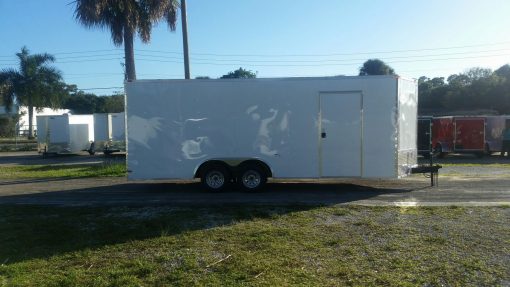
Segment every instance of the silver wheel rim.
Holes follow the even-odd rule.
[[[244,186],[250,189],[252,189],[256,188],[260,185],[261,181],[261,175],[257,172],[253,170],[249,170],[245,172],[242,177],[242,182]]]
[[[212,171],[207,174],[206,179],[207,186],[208,186],[211,188],[216,189],[220,188],[224,185],[225,181],[225,177],[222,172],[216,171]]]

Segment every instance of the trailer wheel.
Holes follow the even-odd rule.
[[[212,191],[220,191],[224,190],[226,186],[230,183],[231,179],[228,169],[221,165],[217,164],[208,167],[202,172],[201,179],[203,186]]]
[[[443,152],[441,144],[437,144],[434,149],[434,154],[438,155],[437,156],[437,158],[443,158],[445,157],[447,153],[445,152]]]
[[[251,164],[241,166],[237,179],[237,181],[242,188],[246,191],[257,191],[261,190],[267,181],[267,176],[265,171],[257,165]]]

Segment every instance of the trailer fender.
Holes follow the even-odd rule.
[[[273,175],[273,173],[271,169],[268,164],[267,164],[263,161],[259,159],[250,159],[242,162],[237,166],[236,171],[236,175],[238,170],[239,171],[243,169],[243,167],[247,166],[248,165],[253,165],[257,166],[262,169],[265,173],[266,177],[272,177]]]
[[[198,165],[195,169],[194,173],[194,177],[197,178],[201,177],[203,172],[208,168],[212,166],[219,165],[221,165],[225,167],[231,174],[232,176],[233,172],[232,167],[225,162],[221,160],[207,160]]]

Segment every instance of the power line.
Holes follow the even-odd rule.
[[[319,54],[229,54],[207,53],[193,53],[191,54],[198,55],[216,56],[225,57],[233,56],[238,57],[317,57],[340,56],[352,55],[369,54],[381,54],[392,53],[413,52],[426,51],[441,50],[456,49],[477,47],[490,46],[494,46],[498,45],[509,44],[510,42],[501,42],[497,43],[492,43],[471,45],[430,48],[399,50],[376,51],[368,52],[370,51],[361,52],[341,53]],[[149,52],[160,53],[170,53],[174,54],[179,52],[173,52],[157,50],[153,50],[135,49],[137,51]]]
[[[508,44],[510,44],[510,42],[499,42],[497,43],[491,43],[444,47],[412,49],[392,50],[378,51],[368,51],[344,53],[307,54],[232,54],[210,53],[191,53],[195,55],[211,56],[226,57],[318,57],[341,56],[355,55],[372,54],[379,54],[398,53],[443,50],[460,49],[477,47],[494,46]],[[54,56],[61,55],[84,54],[109,52],[116,51],[121,52],[124,50],[118,49],[87,50],[83,51],[60,52],[52,53]],[[171,54],[182,55],[182,52],[168,51],[144,49],[135,49],[135,51],[143,52],[156,53]],[[9,58],[14,56],[0,55],[0,58]]]
[[[198,61],[212,61],[225,62],[248,63],[320,63],[335,62],[358,61],[365,61],[367,58],[349,59],[337,59],[315,60],[242,60],[220,59],[194,58],[191,60]],[[469,54],[482,53],[495,52],[506,51],[510,51],[510,49],[496,49],[492,50],[475,51],[465,52],[451,53],[435,54],[423,55],[405,56],[401,56],[385,57],[384,60],[391,59],[398,59],[421,58],[430,57],[447,56],[464,55]],[[153,57],[157,57],[173,59],[180,59],[174,57],[152,56]],[[151,55],[139,55],[146,57]]]
[[[119,51],[123,51],[123,49],[119,48],[117,49],[111,49],[93,50],[80,51],[64,52],[58,52],[52,54],[54,55],[63,55],[78,54],[93,53],[104,52]]]
[[[223,66],[227,66],[240,65],[251,67],[310,67],[333,66],[342,66],[359,65],[361,60],[362,61],[366,59],[358,60],[347,60],[354,62],[342,63],[333,63],[311,64],[255,64],[240,62],[242,63],[223,63],[203,62],[199,62],[193,61],[192,63],[195,65],[204,65]],[[471,59],[493,57],[499,57],[506,56],[510,55],[510,52],[505,54],[489,55],[484,55],[465,57],[435,58],[437,59],[418,59],[406,60],[388,61],[387,64],[398,63],[412,62],[435,61],[445,61],[452,60]],[[137,58],[138,61],[154,62],[171,63],[182,63],[182,61],[175,61],[161,60],[151,59]]]
[[[61,61],[56,61],[57,64],[61,64],[76,63],[84,63],[93,62],[104,61],[121,60],[123,61],[125,59],[121,58],[104,58],[102,59],[97,59],[81,60],[65,61],[59,62]]]
[[[354,62],[355,60],[356,63],[345,63],[345,65],[357,64],[357,62],[366,60],[365,58],[351,59],[340,59],[318,60],[276,60],[272,61],[264,60],[220,60],[200,58],[192,58],[192,64],[215,65],[223,66],[228,65],[235,65],[266,66],[285,66],[287,65],[267,64],[269,65],[257,64],[248,64],[251,63],[296,63],[288,66],[310,66],[333,65],[342,65],[341,62]],[[495,50],[489,50],[474,52],[469,52],[449,53],[424,55],[404,56],[386,57],[385,60],[392,59],[409,59],[433,57],[451,56],[478,53],[484,53],[500,51],[509,51],[509,49],[499,49]],[[149,55],[137,55],[139,56],[136,60],[141,61],[183,64],[183,61],[173,57],[165,57]],[[68,61],[56,61],[57,64],[79,63],[105,61],[122,60],[124,58],[102,58],[100,59],[74,60]],[[429,59],[433,61],[440,60],[458,59],[479,58],[501,56],[505,56],[509,54],[501,54],[497,55],[478,55],[469,57],[434,59]],[[319,65],[299,64],[297,63],[324,63]],[[424,60],[417,59],[413,61],[422,61]],[[174,60],[163,60],[165,59],[176,59]],[[148,57],[153,59],[144,58],[142,57]],[[401,61],[391,61],[394,62],[403,62]],[[211,61],[209,62],[202,62],[204,61]],[[213,63],[215,62],[221,62],[219,63]]]
[[[218,65],[222,65],[221,62],[226,62],[224,65],[236,65],[240,64],[249,65],[245,63],[292,63],[302,65],[301,63],[336,63],[357,61],[362,61],[366,60],[365,58],[349,59],[334,59],[312,60],[248,60],[226,59],[194,58],[192,58],[194,64]],[[492,50],[470,51],[465,52],[447,53],[438,54],[418,55],[385,57],[384,60],[397,59],[409,59],[433,57],[464,55],[479,53],[485,53],[503,51],[507,51],[510,49],[494,49]],[[144,54],[137,54],[138,58],[137,60],[146,61],[173,63],[182,63],[181,57],[173,57]],[[124,59],[120,57],[111,58],[79,59],[84,57],[88,58],[96,56],[86,55],[88,56],[76,56],[62,59],[76,59],[78,60],[62,61],[58,60],[56,63],[61,64],[106,61],[111,61],[115,60],[120,61]],[[491,55],[476,55],[475,58],[480,57],[493,56]],[[113,54],[104,54],[102,55],[97,55],[98,57],[111,55]],[[271,65],[257,65],[260,66],[279,66],[273,64]],[[5,65],[13,64],[12,60],[10,63],[2,64]],[[173,59],[172,61],[164,60],[162,59]],[[213,63],[215,62],[220,62],[220,63]],[[147,57],[145,58],[140,58],[141,57]],[[1,61],[7,61],[5,60],[0,60]]]
[[[194,60],[191,62],[195,65],[229,66],[239,65],[251,67],[310,67],[333,66],[340,66],[359,65],[360,61],[363,61],[367,59],[350,59],[338,60],[312,61],[234,61],[217,63],[212,60],[207,61],[204,59],[202,60]],[[398,59],[394,61],[387,61],[387,64],[412,62],[435,61],[443,61],[469,59],[497,57],[501,57],[510,55],[507,53],[501,54],[481,55],[461,57],[434,58],[418,59],[416,58],[435,57],[449,55],[453,56],[467,54],[465,53],[447,53],[449,54],[426,55],[391,57],[384,59]],[[57,62],[57,64],[82,63],[90,62],[107,61],[118,60],[116,61],[124,60],[121,58],[105,58],[101,59],[96,59],[80,60]],[[153,59],[142,58],[138,57],[136,61],[183,64],[183,60],[165,60],[157,58]],[[260,64],[262,63],[285,63],[283,64]],[[8,66],[10,65],[1,64],[0,65]],[[316,64],[309,64],[311,63],[318,63]]]

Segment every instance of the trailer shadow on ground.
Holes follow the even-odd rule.
[[[65,179],[58,179],[56,184],[60,184],[64,187],[55,191],[39,192],[0,196],[0,204],[7,204],[11,203],[20,204],[54,205],[63,206],[106,206],[111,205],[115,206],[124,205],[135,206],[158,205],[216,205],[235,204],[258,205],[290,205],[294,204],[325,205],[341,204],[366,199],[384,194],[391,194],[406,193],[417,189],[391,187],[385,188],[347,183],[269,183],[263,191],[253,192],[244,192],[233,188],[220,192],[208,192],[198,183],[118,183],[101,186],[94,186],[79,188],[68,185]],[[31,183],[33,182],[21,181],[5,182],[1,185]],[[40,182],[36,180],[32,183]]]
[[[35,258],[48,258],[70,252],[100,248],[111,245],[159,237],[163,234],[168,235],[176,235],[187,232],[218,227],[261,218],[267,218],[315,209],[322,207],[365,199],[387,193],[409,192],[405,189],[391,189],[375,188],[350,184],[337,184],[277,183],[269,184],[266,191],[254,193],[245,193],[232,190],[219,193],[204,192],[199,183],[126,183],[86,188],[73,188],[62,181],[62,190],[46,192],[0,196],[0,244],[7,244],[7,248],[0,249],[0,258],[10,258],[8,263],[19,262]],[[16,234],[16,241],[2,235],[12,234]],[[30,245],[31,250],[24,250]],[[10,222],[6,226],[3,222]]]

